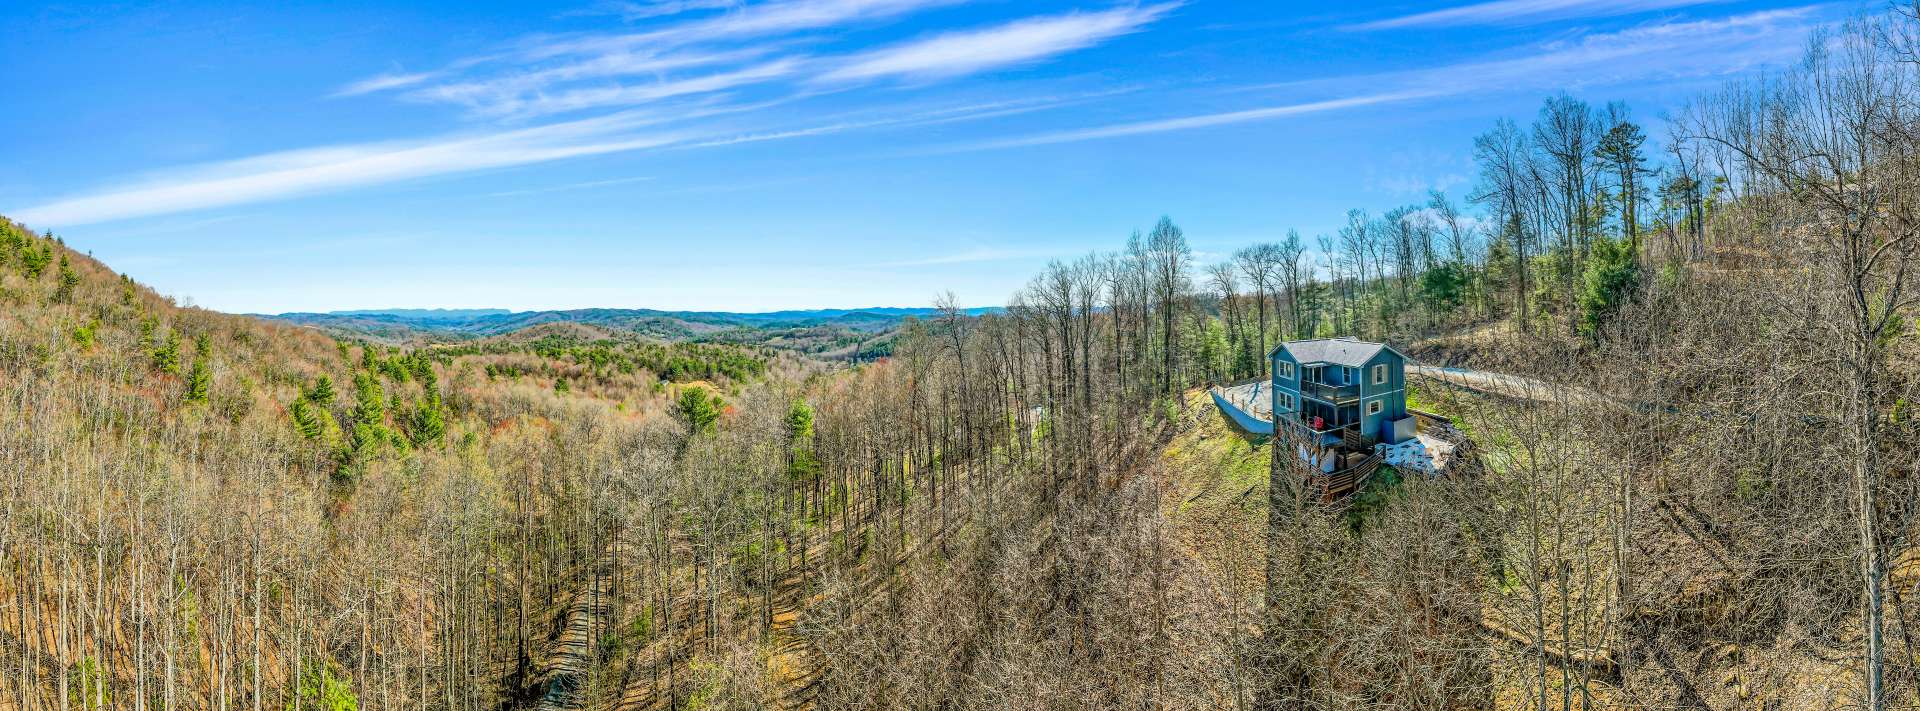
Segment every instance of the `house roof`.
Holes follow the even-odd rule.
[[[1356,367],[1364,365],[1383,349],[1391,349],[1385,344],[1361,341],[1348,337],[1308,340],[1284,342],[1274,350],[1286,349],[1301,364],[1324,363]]]

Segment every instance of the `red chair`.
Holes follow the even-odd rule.
[[[1312,421],[1312,429],[1317,430],[1315,431],[1324,429],[1324,419],[1320,416],[1315,416]]]

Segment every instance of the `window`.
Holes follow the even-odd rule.
[[[1388,366],[1385,364],[1380,364],[1372,367],[1372,384],[1379,385],[1388,383]]]
[[[1283,411],[1291,412],[1297,409],[1297,404],[1294,396],[1288,393],[1278,393],[1279,408]]]
[[[1366,414],[1370,416],[1378,414],[1383,410],[1383,400],[1372,400],[1367,403],[1366,408]]]
[[[1293,379],[1295,372],[1295,364],[1290,362],[1283,362],[1277,363],[1277,377],[1287,379]]]

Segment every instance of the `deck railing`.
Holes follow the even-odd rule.
[[[1342,500],[1365,486],[1378,469],[1382,461],[1379,455],[1370,455],[1365,459],[1353,466],[1330,473],[1315,473],[1309,477],[1308,484],[1322,500]]]
[[[1302,382],[1302,394],[1326,401],[1335,402],[1340,402],[1348,400],[1357,400],[1359,396],[1359,384],[1340,385],[1312,382]]]

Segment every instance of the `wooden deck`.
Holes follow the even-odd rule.
[[[1315,471],[1305,475],[1303,483],[1306,487],[1308,496],[1324,503],[1341,503],[1366,486],[1377,472],[1383,460],[1377,455],[1370,455],[1356,465],[1329,473]]]

